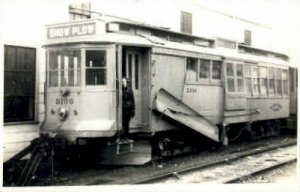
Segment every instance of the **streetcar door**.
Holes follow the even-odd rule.
[[[123,77],[126,77],[129,81],[134,94],[135,108],[135,116],[131,119],[129,127],[131,131],[132,133],[132,129],[138,128],[142,128],[143,123],[142,120],[143,103],[142,102],[142,81],[141,83],[142,75],[142,55],[141,51],[137,50],[126,50],[123,64],[123,68],[122,73],[123,73]]]

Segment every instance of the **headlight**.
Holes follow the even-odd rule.
[[[64,107],[60,108],[59,108],[58,112],[58,116],[59,116],[61,120],[65,120],[67,118],[68,114],[68,109]]]

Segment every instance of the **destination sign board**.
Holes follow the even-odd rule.
[[[85,24],[80,24],[68,25],[64,26],[50,27],[47,29],[47,33],[48,39],[53,39],[69,37],[81,36],[88,35],[94,35],[96,31],[96,28],[95,23],[83,23]]]

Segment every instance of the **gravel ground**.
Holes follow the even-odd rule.
[[[149,175],[153,175],[165,172],[176,167],[183,168],[187,166],[192,166],[196,164],[203,163],[207,163],[217,159],[224,158],[228,155],[243,151],[250,148],[256,148],[260,146],[264,146],[268,145],[273,142],[275,138],[251,143],[244,143],[231,145],[227,147],[222,147],[214,151],[210,150],[203,151],[199,153],[180,156],[167,160],[157,161],[147,164],[143,166],[139,166],[99,167],[95,167],[79,171],[80,170],[76,170],[64,172],[60,172],[55,178],[54,184],[51,184],[44,181],[38,182],[34,184],[38,186],[51,185],[63,185],[67,186],[78,185],[91,185],[124,184],[128,184],[137,178],[141,178],[145,177]],[[276,140],[275,144],[281,143],[285,143],[296,139],[289,137],[285,137],[280,139],[280,141]]]
[[[177,177],[171,177],[164,180],[164,183],[213,183],[218,184],[226,182],[238,177],[251,173],[254,171],[264,169],[264,168],[278,164],[280,162],[284,162],[291,159],[295,158],[296,154],[296,145],[270,151],[251,155],[231,161],[229,161],[197,170],[193,171],[187,173],[177,174]]]
[[[298,163],[294,162],[293,163],[285,165],[276,169],[255,176],[242,181],[239,183],[276,183],[285,184],[292,183],[296,183],[296,164]]]

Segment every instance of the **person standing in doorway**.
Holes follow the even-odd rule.
[[[124,139],[128,139],[129,131],[129,124],[132,117],[134,117],[135,113],[135,105],[133,92],[131,88],[130,84],[126,78],[123,78],[122,81],[122,91],[123,95],[122,99],[123,107],[122,105],[123,115],[123,131],[122,136]]]

